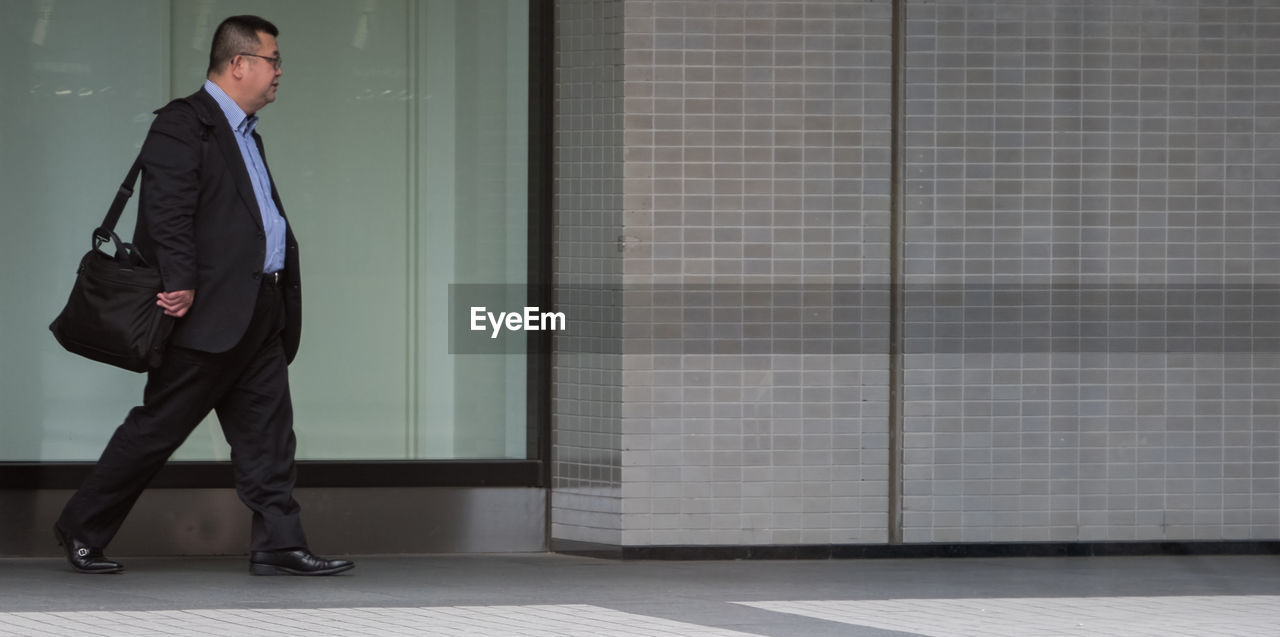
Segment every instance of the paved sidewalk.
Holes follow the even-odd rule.
[[[546,554],[359,557],[356,570],[332,578],[250,577],[245,558],[123,559],[129,571],[122,575],[90,576],[72,573],[63,561],[48,559],[0,559],[0,636],[35,635],[566,635],[588,637],[615,635],[743,636],[1042,635],[1280,635],[1280,556],[690,562],[620,562]]]

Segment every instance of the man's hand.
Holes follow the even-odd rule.
[[[181,291],[163,292],[157,294],[157,305],[164,309],[166,315],[180,318],[185,315],[194,301],[195,290],[179,290]]]

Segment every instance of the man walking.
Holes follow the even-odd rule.
[[[230,446],[238,496],[252,511],[250,572],[256,575],[329,575],[353,568],[351,561],[322,559],[309,552],[300,521],[300,507],[293,498],[295,442],[287,368],[298,350],[301,312],[298,248],[268,170],[260,137],[256,134],[257,112],[275,99],[282,68],[275,25],[257,16],[234,16],[223,21],[214,33],[207,79],[202,89],[159,110],[142,149],[143,174],[135,242],[143,255],[160,269],[165,288],[156,301],[176,321],[163,364],[149,373],[141,406],[133,408],[112,437],[92,472],[67,504],[53,529],[73,568],[83,573],[115,573],[124,568],[103,554],[141,492],[208,412],[215,411]]]

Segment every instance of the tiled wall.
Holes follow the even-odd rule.
[[[624,317],[622,538],[624,545],[797,544],[883,542],[887,527],[887,295],[863,289],[862,283],[888,273],[889,5],[879,1],[730,2],[630,0],[626,2],[625,143],[626,308]]]
[[[883,285],[888,272],[889,4],[824,0],[777,2],[628,0],[624,2],[623,101],[622,261],[623,273],[621,541],[622,545],[851,543],[885,541],[887,530],[887,298]],[[581,3],[561,2],[558,20],[563,34],[574,28]],[[577,539],[561,523],[556,538]],[[573,466],[557,461],[557,477]]]
[[[1280,376],[1275,286],[1280,257],[1280,5],[1265,1],[1150,0],[939,0],[908,3],[906,186],[907,323],[904,539],[909,542],[1256,539],[1280,537],[1280,484],[1277,460]]]
[[[1280,534],[1280,144],[1280,7],[1262,0],[911,0],[906,3],[905,242],[903,533],[906,542],[1062,541],[1277,538]],[[888,541],[888,331],[891,3],[884,0],[558,0],[557,282],[610,293],[562,295],[587,317],[587,331],[556,338],[554,537],[624,545],[877,543]]]
[[[571,318],[568,332],[554,334],[552,453],[552,538],[616,545],[620,544],[621,414],[621,306],[617,298],[623,264],[617,242],[622,233],[623,136],[622,117],[622,0],[558,0],[555,59],[556,97],[555,223],[554,276],[557,309]]]

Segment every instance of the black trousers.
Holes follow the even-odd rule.
[[[66,505],[57,523],[64,532],[94,547],[106,547],[140,495],[168,459],[210,411],[215,411],[230,447],[239,498],[253,511],[251,550],[260,551],[306,548],[298,503],[291,497],[296,477],[294,458],[296,444],[293,428],[286,359],[281,337],[285,321],[282,291],[271,282],[262,283],[251,323],[240,343],[225,353],[208,353],[171,346],[162,365],[149,373],[141,406],[133,408],[115,432],[90,475]]]

